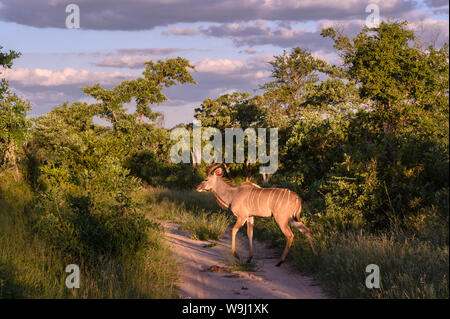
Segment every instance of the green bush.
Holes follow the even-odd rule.
[[[86,171],[81,174],[85,184],[81,187],[66,183],[59,183],[64,179],[64,170],[55,168],[43,167],[50,184],[55,185],[40,193],[37,209],[40,213],[35,223],[35,229],[54,246],[70,254],[87,258],[102,255],[121,256],[119,255],[135,254],[147,245],[147,233],[151,224],[137,209],[138,204],[131,195],[138,190],[139,184],[137,179],[128,175],[128,171],[110,161],[106,161],[99,171]]]
[[[309,202],[310,214],[320,214],[324,221],[328,219],[330,225],[335,225],[336,229],[364,227],[368,229],[388,229],[392,222],[407,224],[409,219],[415,216],[432,213],[448,225],[448,180],[449,168],[448,141],[441,137],[449,135],[445,128],[440,130],[422,118],[412,119],[421,130],[412,130],[408,127],[402,128],[390,135],[379,134],[372,122],[370,113],[359,111],[337,116],[333,115],[326,118],[306,112],[303,118],[298,120],[285,147],[286,151],[280,160],[281,164],[280,171],[272,178],[272,183],[278,186],[290,188],[300,194],[304,200]]]
[[[131,173],[144,181],[151,186],[176,188],[181,189],[191,189],[197,186],[202,181],[202,177],[198,174],[197,170],[193,169],[192,164],[178,164],[168,163],[168,160],[160,154],[159,155],[152,150],[147,150],[145,151],[141,151],[129,158],[125,163],[125,167],[129,168]]]
[[[61,249],[55,242],[51,242],[40,233],[36,234],[32,229],[33,221],[42,216],[42,211],[36,208],[36,197],[27,183],[23,180],[16,181],[10,176],[0,176],[0,298],[172,298],[176,296],[176,288],[175,283],[177,272],[172,262],[172,256],[169,249],[163,239],[160,227],[153,223],[148,232],[148,241],[147,248],[138,254],[131,256],[110,256],[106,255],[98,256],[91,262],[85,258],[71,255]],[[66,266],[73,263],[79,264],[81,273],[81,283],[79,289],[67,289],[65,282],[67,275],[65,271]],[[49,205],[48,210],[54,209]]]

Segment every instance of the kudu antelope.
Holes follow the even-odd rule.
[[[252,243],[254,217],[269,217],[273,216],[286,238],[287,242],[279,262],[275,266],[280,266],[285,259],[289,249],[292,244],[294,236],[289,226],[289,222],[307,237],[311,246],[313,253],[316,254],[314,249],[310,232],[300,219],[300,214],[302,207],[302,202],[300,197],[295,193],[287,189],[279,188],[263,188],[253,183],[247,181],[238,186],[234,185],[231,181],[223,177],[222,162],[211,166],[208,170],[206,179],[200,183],[196,189],[199,192],[203,192],[212,191],[218,204],[223,208],[228,209],[237,217],[236,223],[232,229],[232,245],[231,252],[235,257],[239,259],[235,247],[235,236],[239,229],[247,222],[247,233],[249,241],[249,256],[247,262],[253,258]]]

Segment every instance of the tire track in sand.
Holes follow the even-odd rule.
[[[284,263],[281,267],[275,267],[279,253],[274,249],[268,248],[254,239],[254,260],[257,266],[255,272],[237,271],[232,271],[230,266],[235,259],[231,255],[231,232],[230,228],[219,241],[215,241],[219,245],[207,248],[203,247],[212,241],[203,241],[191,239],[189,231],[182,231],[178,229],[179,225],[169,222],[163,222],[166,239],[169,243],[177,261],[180,265],[178,283],[180,298],[204,299],[212,298],[223,299],[245,298],[254,299],[267,299],[271,298],[278,299],[321,299],[326,297],[320,287],[314,284],[311,278],[304,276],[294,271],[288,262]],[[246,256],[248,249],[247,239],[239,232],[236,239],[237,252],[242,256]],[[212,268],[216,271],[205,271]]]

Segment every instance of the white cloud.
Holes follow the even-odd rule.
[[[197,35],[199,32],[199,30],[195,28],[183,28],[175,27],[161,33],[164,35],[179,35],[188,36]]]
[[[267,62],[271,60],[272,56],[253,56],[243,61],[239,60],[221,59],[214,60],[207,58],[200,61],[194,62],[197,71],[203,74],[208,74],[217,78],[223,77],[233,81],[240,81],[244,80],[257,86],[271,75],[270,66]]]
[[[243,61],[235,60],[224,59],[212,60],[208,58],[203,60],[195,63],[194,62],[197,72],[203,72],[221,74],[227,74],[232,73],[245,68],[246,66]]]
[[[100,83],[104,85],[116,84],[121,81],[136,76],[131,73],[114,72],[110,73],[102,72],[95,72],[87,70],[78,70],[71,68],[65,68],[59,71],[55,71],[48,69],[42,69],[38,68],[34,69],[24,68],[18,68],[14,69],[3,69],[2,72],[6,79],[10,81],[15,82],[25,87],[30,86],[42,86],[46,87],[66,85],[72,85],[76,84],[83,85],[95,83]]]
[[[219,97],[226,94],[231,94],[235,92],[239,92],[239,90],[238,89],[230,88],[231,89],[225,88],[217,88],[209,90],[209,94],[210,98],[214,98]]]

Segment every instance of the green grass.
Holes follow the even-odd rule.
[[[169,220],[180,224],[180,229],[190,231],[192,239],[203,240],[218,240],[227,229],[231,221],[230,215],[220,211],[219,210],[214,198],[209,194],[205,194],[182,190],[168,190],[164,188],[148,188],[147,200],[148,208],[147,216],[152,219],[158,219]]]
[[[202,212],[198,215],[192,216],[186,215],[182,218],[181,223],[180,230],[186,230],[191,231],[191,238],[199,240],[218,240],[228,227],[229,223],[229,219],[225,216],[219,213],[214,214],[210,214]]]
[[[309,244],[303,235],[293,228],[295,236],[294,243],[287,257],[292,261],[297,270],[316,279],[330,297],[341,298],[448,298],[449,259],[448,240],[428,240],[399,230],[376,234],[360,231],[337,232],[328,229],[319,223],[313,224],[307,223],[311,230],[318,255],[313,255]],[[148,200],[151,206],[151,213],[154,218],[168,219],[179,223],[186,229],[190,229],[195,235],[209,233],[204,228],[213,229],[217,227],[216,218],[222,214],[215,213],[220,210],[210,194],[197,193],[190,191],[174,191],[161,188],[150,188],[148,192]],[[285,244],[285,238],[273,219],[255,218],[255,238],[265,241],[282,250]],[[380,267],[381,287],[377,289],[369,289],[365,286],[366,268],[368,264],[376,264]],[[234,270],[255,271],[256,264],[252,263],[248,264],[234,261],[231,266]]]
[[[156,228],[152,228],[148,235],[150,244],[146,250],[133,258],[112,259],[107,257],[101,257],[93,264],[86,265],[81,259],[75,260],[62,255],[59,251],[48,246],[48,244],[31,231],[28,219],[32,213],[33,196],[31,191],[24,182],[17,182],[0,175],[0,298],[172,298],[176,296],[175,282],[177,278],[177,270],[167,245],[162,239],[162,233]],[[68,289],[65,285],[66,276],[65,267],[72,263],[80,266],[80,289]]]
[[[0,177],[0,298],[171,298],[176,296],[175,282],[178,275],[170,251],[162,238],[162,230],[154,226],[149,233],[151,246],[135,258],[109,259],[105,257],[93,265],[85,265],[81,262],[81,289],[70,290],[65,287],[65,265],[80,262],[67,259],[30,231],[28,220],[31,211],[29,206],[33,203],[32,193],[25,184]],[[359,231],[340,232],[327,230],[319,224],[309,223],[318,255],[314,256],[304,236],[294,229],[295,239],[288,257],[299,271],[316,279],[330,297],[343,298],[448,298],[449,259],[448,242],[430,240],[407,234],[399,230],[376,234]],[[148,217],[154,221],[169,220],[179,223],[183,229],[190,230],[193,237],[204,240],[217,239],[223,234],[232,220],[231,216],[219,209],[212,195],[187,191],[174,191],[161,188],[146,188],[135,195],[146,203],[142,208]],[[280,249],[284,247],[285,239],[273,219],[255,218],[255,238],[263,240]],[[376,264],[380,267],[381,289],[369,289],[365,287],[365,269],[368,264]],[[240,263],[235,261],[231,266],[232,270],[255,271],[256,263]]]
[[[248,262],[242,262],[235,260],[234,260],[231,267],[233,271],[253,272],[254,272],[258,270],[258,268],[256,262],[252,261]]]
[[[376,234],[372,234],[361,231],[336,232],[328,231],[318,231],[311,227],[311,232],[314,238],[314,242],[318,255],[313,255],[309,244],[301,233],[293,229],[295,236],[294,243],[288,255],[288,259],[292,261],[298,270],[317,279],[328,295],[338,298],[449,298],[449,255],[448,244],[441,246],[399,231]],[[255,219],[255,237],[261,240],[266,240],[273,246],[282,248],[285,242],[284,237],[275,222],[269,219]],[[365,270],[368,264],[377,264],[380,269],[380,289],[368,289],[365,285],[365,279],[368,274]]]

